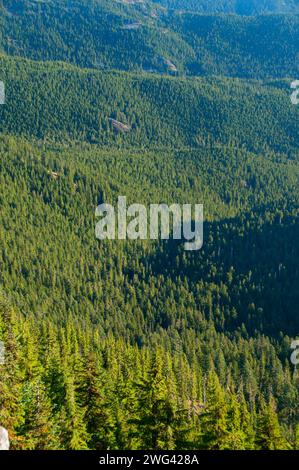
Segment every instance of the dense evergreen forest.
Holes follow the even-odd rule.
[[[18,134],[51,140],[80,140],[107,145],[150,147],[203,147],[212,141],[216,144],[228,144],[253,150],[271,149],[295,159],[297,154],[299,119],[299,109],[290,102],[290,84],[287,80],[263,82],[214,78],[202,78],[192,79],[154,76],[150,74],[134,74],[83,70],[66,65],[34,62],[0,56],[1,75],[6,84],[6,94],[9,106],[0,107],[0,128],[2,132]],[[110,121],[111,117],[130,125],[131,133],[115,133]]]
[[[299,4],[298,0],[152,0],[159,4],[169,8],[210,14],[221,13],[232,13],[240,15],[254,15],[276,13],[299,13]]]
[[[154,9],[153,4],[94,1],[0,2],[0,79],[5,85],[5,105],[0,105],[0,339],[5,347],[5,361],[0,363],[0,425],[8,429],[13,450],[71,449],[124,450],[148,449],[268,450],[299,449],[299,372],[290,360],[292,340],[299,335],[298,305],[299,301],[299,200],[298,107],[291,104],[290,80],[296,78],[298,17],[271,16],[254,18],[184,15]],[[204,203],[204,246],[199,252],[186,252],[181,241],[98,241],[95,236],[95,209],[101,201],[115,204],[119,195],[126,195],[129,203]],[[161,57],[176,61],[177,71],[170,67]],[[146,18],[152,22],[150,27],[135,27]],[[200,68],[190,68],[191,60],[202,60]],[[127,128],[114,128],[113,119]],[[120,28],[130,24],[134,29]]]
[[[33,145],[17,137],[3,137],[1,143],[1,252],[2,316],[2,337],[8,349],[8,361],[2,368],[1,419],[12,431],[14,448],[129,448],[155,448],[264,449],[293,448],[298,445],[295,416],[298,412],[298,377],[289,361],[291,337],[299,328],[296,308],[298,298],[298,163],[271,161],[274,155],[260,156],[227,147],[209,147],[203,150],[145,153],[132,150],[127,155],[121,150],[104,150],[88,145],[70,147],[37,143]],[[187,254],[179,244],[146,242],[100,243],[94,237],[94,209],[101,198],[112,201],[122,193],[143,202],[180,199],[204,200],[207,220],[205,246],[200,254]]]
[[[65,61],[80,66],[101,69],[115,69],[177,75],[217,75],[246,78],[282,78],[295,76],[298,68],[299,15],[265,16],[246,18],[231,15],[225,16],[207,16],[169,12],[150,2],[133,2],[128,4],[125,0],[74,0],[36,1],[0,0],[0,52],[40,60]]]

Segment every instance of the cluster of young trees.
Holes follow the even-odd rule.
[[[225,383],[221,378],[222,369],[217,375],[215,364],[210,360],[209,372],[203,370],[195,353],[190,362],[182,351],[170,352],[158,346],[139,348],[121,339],[117,340],[112,337],[101,337],[98,330],[86,324],[84,328],[78,328],[77,321],[69,317],[64,328],[54,326],[50,319],[39,321],[30,316],[26,319],[13,309],[2,293],[0,299],[0,332],[6,347],[5,365],[0,365],[0,421],[8,428],[13,449],[41,450],[50,449],[94,449],[98,450],[125,449],[196,449],[235,450],[254,449],[271,450],[299,448],[298,427],[292,425],[290,433],[285,433],[278,419],[275,401],[269,388],[267,399],[259,393],[256,401],[246,402],[243,382],[235,382],[231,376],[226,376]]]

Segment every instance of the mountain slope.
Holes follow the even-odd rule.
[[[124,4],[114,1],[99,0],[92,2],[82,0],[65,2],[58,0],[47,2],[33,2],[26,0],[21,4],[13,0],[3,0],[0,4],[0,50],[8,54],[21,56],[38,60],[66,61],[82,67],[143,71],[184,75],[217,75],[252,78],[279,77],[296,77],[297,67],[299,17],[295,15],[289,17],[279,16],[275,17],[243,18],[231,16],[223,17],[204,17],[200,15],[181,15],[169,13],[158,8],[157,12],[150,4]]]
[[[140,344],[146,343],[162,328],[167,336],[171,331],[191,328],[194,333],[201,330],[201,319],[210,320],[217,330],[229,335],[240,330],[245,337],[259,331],[277,339],[280,333],[295,335],[299,327],[295,306],[298,301],[298,190],[298,162],[277,161],[271,153],[258,156],[241,149],[237,151],[229,146],[211,146],[191,151],[102,149],[97,146],[32,143],[11,137],[1,137],[1,172],[1,285],[24,310],[58,323],[64,323],[71,312],[82,323],[90,321],[106,334],[113,330],[123,337],[138,336]],[[125,241],[98,241],[95,236],[95,207],[102,201],[116,205],[118,195],[126,195],[129,203],[137,201],[147,205],[164,201],[168,203],[203,203],[205,212],[204,247],[200,252],[186,253],[181,242]],[[178,319],[187,314],[182,326]]]
[[[295,158],[298,150],[298,107],[291,105],[289,82],[272,81],[263,83],[228,79],[191,79],[157,76],[150,74],[132,74],[121,72],[106,72],[80,69],[65,64],[49,63],[39,63],[1,56],[1,79],[6,83],[6,105],[0,107],[0,128],[1,132],[30,136],[41,139],[62,140],[78,140],[105,145],[115,145],[147,147],[195,147],[205,145],[211,140],[220,144],[230,143],[238,147],[244,146],[253,150],[272,149]],[[123,133],[113,129],[111,118],[131,127],[130,132]]]
[[[254,15],[274,13],[292,13],[299,14],[299,4],[298,0],[152,0],[155,2],[168,8],[202,13],[206,14],[221,13],[232,13],[240,15]]]
[[[290,80],[297,74],[298,16],[237,17],[177,13],[143,1],[73,0],[0,0],[0,79],[5,85],[6,99],[0,113],[0,424],[8,428],[13,449],[24,450],[189,450],[265,450],[298,449],[298,373],[290,360],[292,339],[298,334],[299,267],[299,108],[290,102]],[[98,219],[95,210],[103,201],[116,207],[119,195],[127,196],[127,203],[143,203],[149,216],[150,203],[204,204],[204,243],[201,251],[187,252],[181,240],[97,240],[95,230]]]
[[[217,75],[234,77],[257,78],[286,77],[297,77],[298,70],[299,16],[274,16],[276,15],[254,17],[222,16],[205,16],[193,14],[179,14],[175,13],[167,18],[173,31],[179,35],[183,40],[191,46],[194,53],[194,61],[184,64],[190,73],[205,75]]]

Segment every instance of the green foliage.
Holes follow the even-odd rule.
[[[284,0],[207,0],[153,0],[158,3],[169,8],[205,13],[233,13],[243,15],[250,15],[274,13],[299,13],[299,9],[298,2],[295,0],[282,1]]]
[[[1,81],[6,83],[6,104],[0,107],[0,286],[0,340],[5,344],[5,362],[0,364],[0,424],[8,429],[13,449],[129,449],[235,449],[298,449],[298,374],[289,361],[291,339],[299,333],[298,206],[298,107],[291,105],[289,76],[295,74],[298,37],[298,17],[208,17],[167,12],[150,4],[126,4],[104,0],[86,1],[19,2],[2,0],[0,4]],[[102,202],[116,204],[119,195],[126,195],[128,203],[204,203],[204,244],[201,252],[186,252],[181,241],[98,241],[95,236],[95,208]],[[100,68],[117,68],[123,71],[96,70]]]
[[[130,74],[117,72],[104,72],[84,70],[61,64],[39,63],[23,60],[16,60],[2,56],[0,60],[1,78],[6,83],[6,104],[0,107],[0,130],[5,133],[20,134],[46,140],[67,142],[74,140],[110,146],[146,148],[200,148],[230,143],[233,152],[240,148],[264,152],[270,149],[286,154],[293,159],[297,153],[298,117],[298,107],[291,104],[289,82],[273,81],[269,83],[259,83],[241,80],[223,79],[189,79]],[[110,123],[110,117],[132,126],[129,133],[117,132]]]
[[[269,404],[263,404],[260,413],[258,417],[258,422],[257,443],[258,449],[267,450],[286,450],[286,443],[282,436],[281,431],[277,417],[276,413],[276,409],[275,402],[271,395]]]
[[[79,0],[75,1],[55,0],[49,2],[2,0],[0,4],[0,50],[10,55],[26,57],[36,60],[61,61],[67,62],[83,67],[102,69],[112,69],[186,75],[221,75],[233,77],[258,78],[293,77],[297,72],[298,16],[263,16],[256,18],[246,18],[233,15],[221,16],[207,16],[166,12],[156,3],[147,2],[128,4],[124,1],[108,0]],[[222,11],[213,0],[213,8],[203,11],[207,13]],[[238,5],[244,12],[248,11],[248,0],[244,0],[246,7]],[[192,0],[191,7],[196,3]],[[262,0],[258,0],[259,7]]]
[[[16,337],[15,348],[18,354],[14,367],[20,368],[32,362],[31,349],[35,349],[35,360],[39,365],[34,371],[34,376],[24,373],[13,393],[19,405],[12,422],[9,415],[1,415],[1,422],[9,429],[14,449],[142,449],[196,449],[200,448],[217,449],[244,449],[250,445],[253,430],[259,433],[256,439],[256,448],[278,449],[286,448],[272,396],[268,407],[263,400],[257,401],[258,419],[252,418],[252,427],[248,427],[243,419],[248,413],[244,400],[239,400],[231,389],[221,386],[215,371],[206,375],[198,362],[192,364],[192,370],[185,366],[182,385],[180,364],[187,362],[184,352],[169,353],[160,347],[138,349],[121,339],[100,338],[97,331],[89,326],[79,329],[73,319],[69,318],[67,328],[51,327],[51,332],[44,328],[44,320],[36,321],[32,330],[32,320],[11,309],[2,295],[0,315],[1,325],[14,324]],[[48,383],[46,362],[56,363],[55,372],[63,371],[63,379],[60,384],[64,391],[64,400],[59,404],[54,397],[57,392],[57,382]],[[193,389],[194,372],[198,376],[203,376],[208,387]],[[9,379],[2,369],[1,382],[5,387],[10,384]],[[179,410],[179,403],[183,400],[186,405],[185,411]],[[9,359],[4,368],[8,370],[12,364]],[[58,359],[54,351],[61,351]],[[5,313],[10,308],[10,319]]]
[[[201,15],[172,13],[169,20],[169,27],[187,43],[194,53],[194,60],[189,61],[185,66],[193,75],[219,75],[223,76],[261,79],[279,77],[296,77],[298,69],[298,49],[297,45],[299,40],[298,27],[299,15],[279,16],[275,15],[254,17],[239,17],[234,15],[214,16],[207,17]]]
[[[275,398],[281,431],[288,441],[293,433],[298,399],[297,380],[286,361],[289,355],[289,336],[299,329],[295,307],[298,302],[298,190],[298,163],[268,151],[259,156],[240,149],[211,143],[199,149],[161,152],[101,148],[95,145],[30,143],[20,138],[2,136],[0,144],[1,166],[1,283],[27,317],[9,318],[3,306],[2,335],[14,325],[16,338],[14,366],[5,365],[0,386],[6,391],[0,399],[6,400],[2,420],[12,434],[15,448],[125,449],[140,448],[226,448],[244,449],[264,446],[254,434],[263,427],[268,412],[263,406],[263,399],[269,400],[269,386]],[[200,253],[186,253],[179,242],[97,242],[94,233],[95,224],[94,209],[102,200],[115,204],[118,194],[126,194],[129,202],[205,202],[205,245]],[[10,410],[13,405],[19,410],[12,420]]]

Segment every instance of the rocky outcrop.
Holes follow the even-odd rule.
[[[124,132],[125,133],[129,132],[131,129],[132,128],[128,125],[116,120],[115,119],[109,118],[109,120],[112,124],[115,130]]]

